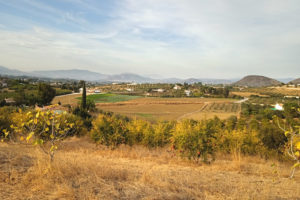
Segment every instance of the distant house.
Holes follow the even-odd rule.
[[[2,81],[1,85],[4,89],[5,88],[8,86],[7,83],[3,82]]]
[[[5,100],[6,104],[7,104],[11,105],[16,103],[14,99],[12,98],[5,98]]]
[[[83,93],[83,88],[79,88],[79,92],[82,93]]]
[[[99,90],[94,90],[94,93],[101,93],[101,91]]]
[[[299,99],[299,96],[284,96],[284,98],[295,98]]]
[[[186,96],[190,96],[191,92],[190,90],[186,90],[184,91],[186,95]]]
[[[173,88],[173,89],[178,90],[182,89],[181,88],[179,85],[175,85]]]
[[[154,92],[158,92],[161,93],[165,91],[164,89],[153,89]]]
[[[135,91],[134,90],[133,88],[126,88],[126,91],[131,92]]]
[[[280,110],[280,111],[284,110],[283,105],[284,104],[277,104],[279,103],[275,104],[273,111],[274,110]]]
[[[138,84],[134,82],[126,85],[130,86],[136,86]]]

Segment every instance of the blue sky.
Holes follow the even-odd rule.
[[[68,0],[0,0],[0,65],[21,70],[86,69],[102,73],[114,74],[128,72],[144,75],[157,75],[164,77],[176,77],[185,78],[189,77],[206,78],[236,78],[251,74],[257,74],[269,76],[276,78],[283,77],[300,77],[300,1],[296,0],[191,0]]]

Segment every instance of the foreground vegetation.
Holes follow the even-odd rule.
[[[43,108],[5,106],[0,108],[0,124],[1,152],[0,173],[3,180],[0,191],[6,198],[16,198],[18,194],[8,194],[6,188],[16,183],[19,189],[29,188],[26,198],[33,198],[29,195],[35,194],[37,199],[42,198],[69,198],[73,199],[92,198],[111,198],[116,199],[122,197],[133,199],[152,197],[155,191],[159,193],[153,198],[172,198],[183,199],[206,198],[223,199],[229,196],[234,199],[267,197],[282,198],[297,198],[299,190],[299,172],[294,170],[300,166],[300,105],[296,102],[285,102],[283,111],[272,110],[269,105],[259,105],[247,102],[241,104],[226,103],[201,105],[201,109],[209,111],[216,110],[235,112],[241,110],[240,116],[232,116],[225,119],[215,118],[199,120],[185,119],[170,121],[152,121],[132,118],[96,109],[95,101],[113,102],[137,97],[112,94],[86,96],[85,82],[82,82],[83,92],[82,97],[78,105],[74,107],[68,107],[68,111],[64,111],[54,106]],[[47,97],[46,89],[54,90],[46,84],[39,84],[42,105],[48,104],[52,99]],[[278,188],[276,195],[270,192],[270,188]],[[222,187],[216,187],[213,183],[218,185],[223,182],[227,183]],[[287,177],[295,177],[294,182],[287,180]],[[233,185],[239,189],[227,191]],[[291,193],[285,193],[289,190],[298,191]],[[267,187],[257,192],[261,186]],[[75,136],[80,139],[67,139]],[[32,145],[42,147],[34,149]],[[258,179],[262,185],[258,186]],[[133,151],[135,156],[131,157]]]
[[[214,163],[210,165],[198,164],[184,160],[173,155],[168,148],[149,149],[139,146],[128,147],[122,145],[117,149],[111,150],[102,146],[95,146],[89,139],[83,138],[78,139],[72,138],[63,142],[50,168],[49,166],[48,157],[38,149],[31,146],[15,145],[0,143],[0,195],[2,199],[297,199],[300,195],[299,191],[300,174],[296,172],[294,180],[289,179],[289,165],[273,160],[268,161],[255,157],[243,157],[238,161],[230,156],[222,155],[217,155]]]

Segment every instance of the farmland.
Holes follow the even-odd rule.
[[[140,98],[129,101],[120,103],[103,103],[97,104],[97,107],[105,111],[110,111],[131,117],[146,119],[151,121],[162,120],[179,120],[188,118],[197,120],[202,119],[214,118],[212,117],[216,116],[222,119],[227,118],[232,115],[238,116],[240,109],[240,105],[233,102],[237,100],[228,99],[198,98]]]
[[[193,119],[197,120],[213,118],[215,115],[222,119],[225,119],[233,115],[238,117],[240,110],[240,104],[233,103],[237,101],[233,99],[215,98],[164,98],[150,97],[146,98],[137,96],[122,95],[114,94],[92,94],[87,96],[88,99],[95,101],[98,109],[118,113],[130,117],[144,119],[151,121],[164,120],[170,120]],[[76,105],[82,95],[78,94],[75,94],[73,95],[68,95],[55,97],[52,103],[54,104],[58,103]]]
[[[109,93],[105,94],[92,94],[87,96],[87,99],[89,99],[95,102],[96,103],[113,103],[117,102],[128,101],[133,99],[140,98],[139,96],[132,96],[126,95],[112,94]],[[80,99],[82,98],[78,98],[76,99]]]

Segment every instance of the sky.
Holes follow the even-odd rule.
[[[220,78],[224,79],[237,78],[252,74],[269,76],[273,78],[300,77],[300,0],[146,0],[0,0],[0,66],[26,71],[39,70],[85,69],[106,74],[133,73],[155,77],[202,78]]]

